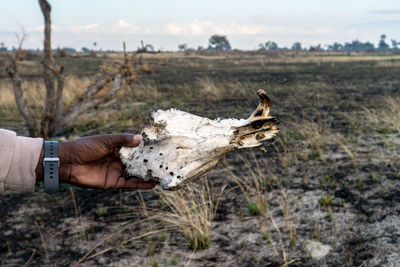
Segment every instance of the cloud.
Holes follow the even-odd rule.
[[[224,24],[220,24],[208,21],[195,20],[187,24],[180,24],[173,22],[169,23],[165,26],[164,33],[174,35],[201,36],[214,34],[227,35],[238,35],[247,36],[278,34],[298,34],[311,35],[315,34],[322,35],[328,35],[334,33],[334,28],[330,27],[316,27],[312,28],[308,27],[304,28],[283,26],[281,25],[249,24],[228,23]]]
[[[216,25],[214,28],[214,32],[218,34],[237,35],[253,35],[266,33],[271,32],[272,28],[271,30],[268,26],[245,25],[239,25],[232,23],[233,24],[225,25]]]
[[[129,32],[130,33],[135,33],[140,30],[140,27],[129,23],[121,19],[121,20],[118,21],[117,26],[119,28],[123,30],[125,30]]]
[[[389,15],[393,15],[400,14],[400,9],[389,9],[385,10],[373,10],[368,12],[368,13],[373,14],[378,14]]]
[[[235,23],[221,24],[216,23],[208,21],[202,21],[197,19],[187,24],[179,24],[174,22],[168,23],[165,27],[165,33],[175,35],[208,35],[213,34],[238,35],[253,35],[271,32],[273,30],[268,27],[264,25],[240,24]]]
[[[178,24],[173,22],[169,23],[165,26],[165,30],[167,34],[178,35],[203,35],[208,33],[210,28],[215,24],[211,22],[207,21],[194,20],[193,22],[186,24]]]
[[[67,31],[73,32],[76,33],[94,33],[111,34],[109,33],[115,34],[119,34],[123,35],[128,34],[132,34],[137,33],[140,29],[140,27],[129,23],[121,19],[116,24],[106,27],[102,27],[95,23],[90,24],[86,25],[75,26],[68,29]]]
[[[79,32],[94,31],[98,29],[99,27],[100,26],[96,23],[94,23],[90,24],[81,26],[74,26],[69,29],[73,32]]]

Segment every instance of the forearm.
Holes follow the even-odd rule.
[[[132,178],[126,180],[123,175],[124,167],[118,155],[118,151],[121,146],[126,146],[135,147],[139,145],[142,139],[141,135],[127,134],[110,134],[79,138],[75,140],[62,142],[59,143],[59,182],[65,182],[83,187],[107,189],[110,188],[134,188],[149,189],[154,187],[156,183],[142,181]],[[44,180],[44,169],[43,165],[44,157],[44,148],[43,139],[39,138],[16,137],[15,133],[10,131],[0,129],[0,173],[0,193],[6,190],[21,191],[34,191],[36,181],[40,181]]]
[[[36,181],[35,168],[39,159],[40,151],[43,141],[41,138],[17,137],[14,132],[0,129],[0,147],[2,148],[0,152],[0,192],[7,191],[11,191],[30,192],[34,191],[35,183]]]

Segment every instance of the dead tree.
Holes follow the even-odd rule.
[[[43,64],[43,77],[46,91],[40,123],[36,118],[32,110],[23,96],[21,85],[21,79],[18,70],[19,63],[23,60],[26,53],[22,49],[23,41],[26,35],[19,39],[19,49],[11,56],[11,60],[6,65],[6,71],[13,84],[15,99],[18,109],[22,115],[28,128],[29,135],[33,137],[41,136],[45,138],[51,137],[59,133],[63,126],[69,123],[85,112],[89,109],[97,107],[111,99],[120,90],[122,82],[132,83],[136,77],[135,69],[132,68],[132,62],[128,58],[126,53],[124,53],[125,58],[123,62],[115,63],[110,67],[103,67],[92,84],[88,86],[82,95],[77,99],[75,103],[65,110],[63,104],[63,93],[65,76],[63,66],[59,66],[55,63],[52,55],[51,40],[51,6],[47,0],[38,0],[44,19],[44,48],[42,66]]]
[[[28,128],[29,135],[35,137],[39,135],[39,130],[36,124],[36,118],[34,114],[23,96],[22,86],[22,82],[19,74],[18,69],[19,62],[23,61],[26,55],[26,51],[22,50],[22,45],[27,36],[24,29],[22,27],[22,33],[21,37],[17,34],[18,45],[18,49],[11,55],[10,61],[5,64],[5,69],[11,79],[13,86],[13,91],[17,107],[24,119]]]

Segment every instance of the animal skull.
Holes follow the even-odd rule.
[[[270,101],[264,90],[257,91],[260,102],[258,107],[248,119],[219,119],[213,120],[174,109],[153,111],[151,123],[142,130],[143,140],[139,146],[134,148],[124,147],[120,148],[120,157],[126,168],[125,177],[136,177],[148,181],[154,181],[159,183],[163,189],[174,190],[213,168],[224,154],[239,149],[245,148],[260,147],[264,144],[269,144],[279,131],[277,124],[279,123],[278,119],[269,115],[270,109]]]

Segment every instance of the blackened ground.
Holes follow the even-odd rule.
[[[51,196],[44,193],[40,184],[34,194],[9,194],[0,198],[0,264],[7,266],[19,266],[27,263],[34,266],[52,265],[67,266],[79,263],[85,266],[105,265],[128,266],[280,266],[286,263],[291,266],[400,266],[400,134],[384,122],[373,124],[366,110],[377,112],[385,111],[384,97],[400,97],[400,58],[386,59],[387,55],[373,55],[375,59],[365,60],[363,55],[338,61],[311,54],[303,55],[317,60],[301,62],[286,60],[285,54],[190,55],[169,58],[145,57],[141,59],[156,66],[155,73],[140,80],[137,85],[138,90],[148,83],[160,94],[155,99],[144,98],[145,105],[134,107],[130,103],[138,100],[135,91],[106,109],[93,111],[84,122],[78,122],[65,129],[65,135],[83,135],[121,131],[139,131],[151,111],[160,108],[176,107],[199,115],[211,117],[248,117],[257,105],[256,89],[265,88],[271,99],[271,113],[281,121],[279,138],[265,154],[257,150],[234,153],[226,156],[215,169],[196,183],[203,183],[207,178],[215,191],[227,186],[214,220],[210,248],[202,250],[192,251],[184,237],[178,230],[158,231],[158,224],[147,219],[142,210],[140,199],[144,199],[148,209],[166,209],[155,191],[119,190],[104,191],[73,188],[74,198],[68,185],[63,185],[60,193]],[[254,171],[261,171],[265,183],[261,190],[268,198],[268,213],[265,217],[251,215],[244,194],[232,179],[232,173],[249,182],[252,178],[247,163]],[[317,261],[305,248],[310,241],[317,241],[330,246],[330,253]],[[126,119],[134,120],[131,127],[122,126],[121,120],[98,121],[97,115],[116,112],[126,108]],[[22,122],[7,122],[6,127],[25,133]],[[222,95],[205,88],[203,79],[221,89]],[[295,239],[289,238],[294,228]],[[288,213],[292,227],[288,227]],[[139,238],[149,232],[153,234]]]

